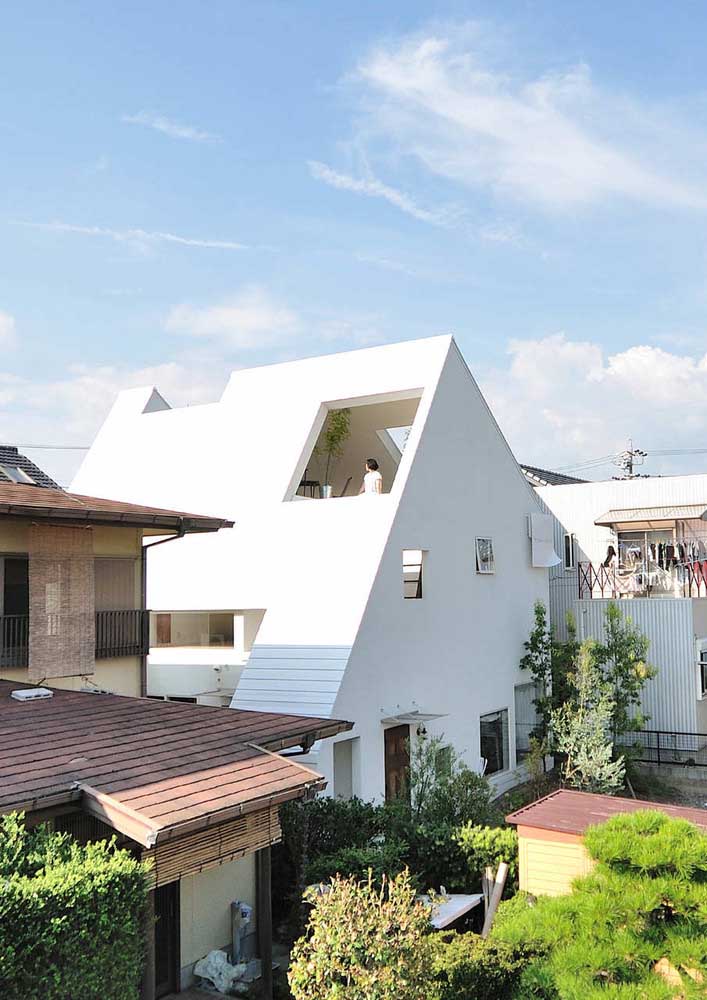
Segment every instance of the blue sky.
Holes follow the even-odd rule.
[[[573,466],[621,449],[629,436],[648,451],[700,449],[707,441],[707,81],[704,4],[564,2],[448,3],[349,2],[69,3],[54,1],[5,9],[0,60],[0,439],[35,444],[88,444],[118,388],[155,382],[175,404],[216,399],[231,368],[453,331],[519,458],[552,466]],[[652,472],[703,471],[707,454],[652,457]],[[66,481],[81,454],[32,451],[31,456]]]

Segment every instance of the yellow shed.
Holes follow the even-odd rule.
[[[569,790],[558,790],[505,817],[508,822],[517,826],[519,845],[519,888],[534,895],[559,895],[569,893],[574,879],[590,872],[594,863],[584,847],[583,834],[588,827],[605,821],[618,813],[630,813],[646,809],[660,811],[670,816],[685,819],[707,830],[707,810],[670,805],[648,801],[592,794]]]

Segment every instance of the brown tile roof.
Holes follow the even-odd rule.
[[[570,790],[558,790],[528,805],[506,817],[507,823],[567,833],[582,834],[591,825],[602,823],[614,815],[648,809],[662,812],[672,817],[685,819],[707,830],[707,809],[691,808],[656,802],[593,794]]]
[[[218,518],[69,493],[59,489],[42,488],[34,486],[0,482],[0,515],[89,523],[115,524],[149,528],[165,528],[171,531],[183,529],[188,532],[201,531],[214,531],[224,527],[232,527],[234,523],[223,518]]]
[[[22,703],[10,698],[11,690],[30,686],[0,680],[0,814],[18,809],[32,811],[81,800],[83,807],[146,846],[287,799],[298,797],[324,784],[320,776],[293,759],[279,756],[274,751],[333,735],[350,728],[349,722],[236,710],[54,689],[53,698]]]

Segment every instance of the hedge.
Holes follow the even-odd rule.
[[[13,1000],[138,1000],[143,963],[146,870],[127,852],[105,842],[81,846],[65,834],[55,834],[42,827],[27,831],[21,813],[0,818],[0,998]]]

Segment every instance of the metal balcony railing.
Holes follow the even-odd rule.
[[[707,562],[680,563],[667,569],[657,567],[649,568],[637,567],[630,570],[583,562],[578,563],[578,595],[580,599],[652,597],[698,598],[707,596]]]
[[[27,667],[28,659],[29,631],[29,618],[25,615],[5,615],[0,617],[0,667]]]
[[[148,655],[149,649],[149,611],[137,609],[129,610],[110,610],[97,612],[95,624],[95,659],[102,659],[115,657]],[[30,625],[28,615],[2,615],[0,619],[0,667],[28,667]]]
[[[147,655],[149,651],[149,611],[136,609],[134,610],[113,610],[96,612],[96,659],[114,657]]]

